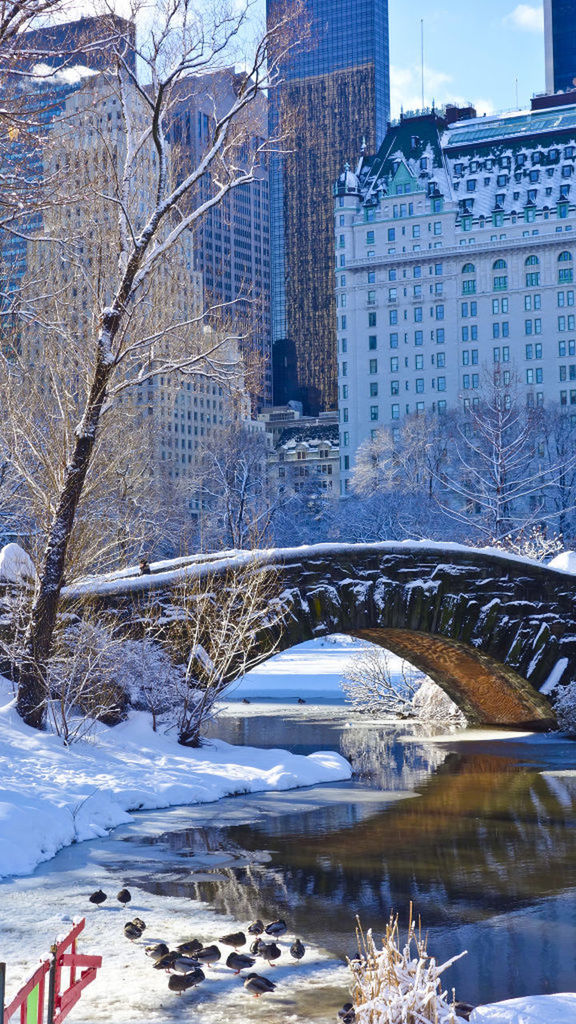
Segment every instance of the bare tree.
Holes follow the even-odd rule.
[[[446,497],[441,503],[447,514],[461,524],[466,525],[487,542],[506,547],[551,519],[547,504],[547,494],[561,476],[576,467],[574,451],[554,461],[544,461],[541,443],[541,411],[522,405],[514,379],[505,379],[499,367],[494,372],[486,375],[485,385],[479,403],[466,411],[458,425],[453,468],[442,476]]]
[[[107,411],[130,391],[161,376],[202,374],[223,379],[231,370],[224,339],[198,330],[203,314],[165,323],[148,321],[146,303],[153,283],[174,254],[183,249],[195,224],[231,190],[251,181],[260,162],[279,140],[263,141],[250,145],[249,113],[258,97],[278,83],[278,68],[302,38],[302,0],[277,7],[276,20],[255,44],[230,106],[215,119],[202,157],[177,184],[171,174],[168,129],[172,103],[182,100],[182,81],[223,63],[245,25],[252,2],[209,4],[211,20],[188,0],[166,0],[152,31],[138,48],[138,60],[146,69],[147,81],[142,85],[126,57],[125,40],[119,40],[116,73],[103,75],[103,88],[116,100],[114,124],[123,137],[113,145],[111,138],[90,195],[100,205],[102,222],[111,241],[101,266],[85,265],[78,251],[75,266],[84,269],[85,285],[93,301],[89,332],[75,338],[91,355],[85,393],[60,482],[55,485],[51,517],[19,675],[18,710],[28,723],[41,728],[44,722],[45,668],[51,647],[70,538],[99,435],[104,431]],[[71,103],[68,124],[64,117],[62,132],[77,143],[78,159],[70,168],[71,202],[76,205],[85,194],[91,163],[86,141],[106,129],[97,120],[104,93]],[[186,208],[186,200],[210,173],[211,193],[199,203]],[[61,255],[61,241],[45,233],[35,239],[49,250],[52,260]],[[60,322],[49,324],[59,332]],[[196,343],[188,344],[195,331]]]
[[[274,568],[254,562],[239,569],[232,564],[225,576],[215,585],[213,581],[200,575],[176,588],[172,597],[172,609],[168,614],[164,644],[175,662],[185,661],[185,671],[174,678],[177,696],[176,715],[179,741],[186,746],[200,745],[202,727],[215,716],[217,703],[233,681],[241,677],[260,660],[263,643],[270,655],[276,650],[284,610],[275,588],[276,574]]]
[[[221,431],[217,439],[203,447],[200,452],[197,483],[193,487],[198,496],[201,539],[203,549],[214,550],[228,548],[236,550],[264,546],[270,542],[273,523],[282,502],[282,495],[273,493],[267,477],[267,442],[265,433],[255,431],[245,424],[233,423]]]

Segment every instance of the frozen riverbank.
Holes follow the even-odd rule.
[[[237,747],[213,739],[199,750],[180,747],[174,738],[153,732],[149,715],[134,712],[124,724],[111,728],[98,724],[90,738],[67,749],[58,736],[29,729],[15,713],[9,685],[2,681],[0,692],[0,876],[28,874],[41,862],[51,858],[63,846],[104,835],[107,830],[130,820],[130,811],[215,801],[233,794],[296,788],[345,779],[351,776],[350,764],[333,751],[301,756],[277,749],[263,750],[253,747]]]

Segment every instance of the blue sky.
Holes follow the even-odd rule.
[[[420,38],[420,20],[424,18],[425,40],[425,98],[427,106],[435,98],[437,105],[449,101],[473,101],[480,113],[512,109],[516,107],[516,77],[520,106],[527,107],[533,92],[543,92],[545,88],[544,69],[543,0],[529,0],[521,4],[512,0],[427,0],[389,0],[392,83],[392,114],[397,117],[401,105],[407,110],[421,105]]]

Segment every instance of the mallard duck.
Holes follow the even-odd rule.
[[[343,1024],[354,1024],[356,1018],[355,1009],[352,1003],[346,1003],[338,1012],[338,1016],[343,1022]]]
[[[260,919],[256,919],[253,923],[249,925],[247,930],[249,934],[259,936],[264,932],[264,924]]]
[[[142,930],[133,922],[129,922],[124,925],[124,934],[130,941],[134,941],[140,938],[142,934]]]
[[[187,956],[181,954],[174,959],[171,969],[177,973],[183,975],[188,974],[200,966],[195,958]]]
[[[284,920],[280,919],[272,922],[266,926],[265,930],[266,934],[270,935],[274,937],[279,937],[284,934],[285,934],[287,930],[287,926]]]
[[[228,934],[218,940],[221,943],[229,946],[233,946],[235,949],[246,944],[246,936],[244,932],[241,931]]]
[[[156,970],[164,970],[168,971],[171,969],[174,962],[180,955],[177,950],[171,950],[157,959],[153,966]]]
[[[145,922],[141,919],[137,917],[135,917],[132,922],[135,926],[139,928],[141,932],[142,932],[146,930],[146,926]]]
[[[153,946],[147,946],[145,949],[145,954],[155,961],[157,961],[167,954],[169,953],[169,947],[165,943],[161,942]]]
[[[195,959],[204,964],[211,966],[221,959],[221,952],[215,944],[205,947],[204,947],[195,954]]]
[[[261,941],[259,938],[256,938],[250,946],[250,954],[255,956],[259,955],[259,949]]]
[[[171,975],[168,984],[169,990],[181,994],[185,991],[197,985],[205,979],[205,975],[201,968],[197,967],[188,974],[180,975]]]
[[[273,961],[277,959],[281,956],[281,951],[275,942],[269,943],[260,942],[259,947],[259,955],[273,966]]]
[[[226,961],[226,966],[234,970],[236,974],[239,974],[241,970],[254,966],[255,962],[254,958],[245,954],[239,954],[235,952],[231,952]]]
[[[180,944],[176,947],[179,952],[185,954],[193,954],[197,952],[204,947],[201,941],[195,938],[194,939],[188,940]]]
[[[107,899],[107,895],[100,889],[92,893],[89,897],[89,902],[98,906],[104,903]]]
[[[124,906],[130,902],[132,898],[129,890],[123,887],[117,894],[116,899]]]
[[[304,957],[305,953],[305,947],[300,939],[296,939],[292,944],[290,948],[290,953],[292,957],[296,960],[300,960]]]
[[[251,974],[247,975],[244,984],[245,989],[251,992],[257,998],[263,994],[273,992],[276,988],[276,984],[269,979],[252,972]]]
[[[474,1008],[472,1005],[465,1002],[456,1002],[454,1006],[455,1013],[460,1017],[461,1017],[465,1020],[469,1020],[472,1012]]]

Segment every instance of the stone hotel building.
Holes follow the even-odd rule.
[[[498,366],[504,383],[518,390],[528,405],[557,404],[576,419],[576,314],[574,272],[576,249],[576,94],[535,99],[529,112],[478,118],[472,109],[406,115],[389,130],[376,156],[362,156],[354,172],[347,166],[335,186],[336,281],[339,411],[341,455],[341,494],[348,491],[358,446],[382,427],[395,429],[404,416],[471,407],[480,401],[483,380]]]

